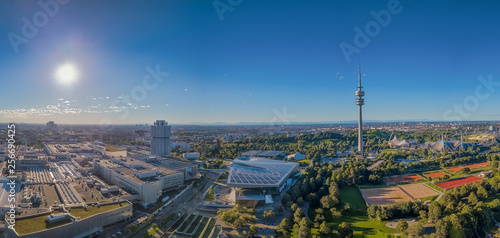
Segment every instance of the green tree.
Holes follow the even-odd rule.
[[[300,205],[302,205],[304,202],[303,198],[301,197],[300,196],[297,200],[297,203]]]
[[[406,231],[408,228],[408,222],[407,224],[406,220],[402,219],[399,219],[398,222],[397,228],[402,232],[406,232]]]
[[[419,216],[420,220],[426,221],[428,220],[427,211],[423,210],[420,210],[419,212]]]
[[[335,205],[335,203],[330,196],[325,196],[321,198],[320,201],[321,204],[324,209],[329,209]]]
[[[442,211],[440,205],[436,202],[432,202],[429,207],[428,218],[429,218],[429,222],[433,223],[440,219],[442,215]]]
[[[460,169],[459,173],[462,174],[466,174],[470,173],[471,170],[469,169],[471,168],[465,167],[461,169]]]
[[[302,208],[297,208],[297,209],[294,214],[294,223],[299,223],[304,215],[301,209]]]
[[[488,192],[483,186],[479,185],[477,191],[477,195],[482,199],[488,198]]]
[[[126,229],[127,233],[133,234],[139,231],[139,226],[137,225],[129,224],[131,225],[127,225],[125,229]]]
[[[345,222],[341,222],[343,223],[339,224],[338,229],[339,237],[342,238],[352,238],[354,237],[353,233],[353,229],[352,229],[350,224]]]
[[[319,233],[320,233],[324,235],[329,235],[331,232],[331,228],[327,225],[326,221],[323,221],[320,226],[319,229]]]
[[[212,187],[210,187],[208,193],[206,195],[204,200],[209,201],[213,201],[214,199],[214,192]]]
[[[340,195],[340,191],[337,183],[331,183],[329,187],[329,193],[330,195],[338,198]]]
[[[286,218],[285,217],[277,227],[276,230],[277,235],[283,237],[287,237],[290,235],[290,231],[292,227],[291,221]]]
[[[251,236],[256,236],[258,233],[258,229],[255,225],[251,225],[249,229],[248,235],[249,234]]]
[[[444,237],[449,237],[450,233],[451,226],[450,222],[445,219],[441,219],[437,221],[435,225],[436,231],[435,233],[436,237],[441,237],[446,238]]]
[[[467,197],[468,203],[472,205],[478,203],[479,199],[478,201],[478,198],[474,192],[472,193]]]
[[[306,238],[310,235],[311,231],[310,227],[309,226],[309,220],[308,222],[307,218],[303,217],[300,222],[299,224],[299,228],[297,232],[297,237]]]
[[[497,198],[493,200],[489,205],[491,209],[495,212],[499,212],[500,210],[500,200]]]
[[[281,214],[281,212],[282,214],[285,210],[282,204],[278,204],[280,205],[277,205],[275,209],[276,209],[277,212]]]
[[[263,217],[267,219],[269,219],[273,217],[274,217],[275,214],[274,214],[273,210],[268,210],[264,211]]]
[[[379,206],[375,204],[372,205],[367,208],[367,214],[369,218],[374,219],[375,219],[377,215],[377,211],[379,210]]]
[[[349,203],[345,203],[343,207],[343,211],[341,211],[345,214],[349,213],[349,212],[351,208]]]
[[[424,235],[424,231],[423,226],[418,223],[416,223],[409,227],[408,233],[408,237],[411,238],[415,238],[420,237]]]
[[[239,218],[236,218],[232,224],[232,226],[236,229],[241,229],[246,223],[245,219],[241,217],[237,217]]]
[[[318,227],[320,226],[318,225],[325,221],[325,217],[321,214],[316,214],[314,221],[315,225],[313,226]]]
[[[340,219],[342,215],[340,211],[339,211],[334,207],[330,209],[330,212],[333,219]]]

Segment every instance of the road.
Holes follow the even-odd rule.
[[[206,190],[216,181],[219,176],[218,173],[211,172],[207,172],[203,181],[199,183],[197,187],[193,186],[187,190],[180,196],[176,199],[168,206],[165,208],[154,217],[152,222],[147,224],[142,227],[141,231],[132,237],[142,237],[142,233],[150,227],[152,223],[160,224],[163,218],[169,217],[168,216],[173,213],[176,214],[182,213],[183,214],[190,214],[196,212],[196,208],[204,199],[203,195]],[[162,227],[159,229],[162,231],[166,231],[174,223],[177,218],[177,215],[174,219],[168,222]]]

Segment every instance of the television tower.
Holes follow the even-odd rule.
[[[364,101],[363,97],[365,94],[363,90],[362,92],[361,79],[361,75],[360,62],[359,65],[359,76],[358,89],[355,93],[356,97],[357,95],[356,103],[359,107],[359,113],[358,122],[359,120],[358,129],[358,150],[361,155],[363,154],[363,137],[362,118],[362,106],[364,105]]]

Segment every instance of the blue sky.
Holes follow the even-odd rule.
[[[500,2],[482,1],[480,5],[467,1],[297,1],[232,0],[205,1],[193,0],[153,1],[71,1],[64,5],[57,3],[59,10],[50,16],[44,12],[43,7],[33,1],[0,2],[0,81],[3,90],[0,96],[0,122],[45,122],[53,119],[57,123],[150,123],[159,118],[174,123],[324,121],[348,121],[357,119],[354,91],[357,83],[358,61],[361,61],[365,97],[364,118],[368,120],[499,120],[500,81],[498,65],[500,35],[497,10]],[[340,47],[342,42],[355,47],[356,26],[366,35],[366,25],[372,31],[369,42],[347,61]],[[148,67],[170,73],[156,87],[146,90],[142,84]],[[66,64],[71,64],[78,73],[77,81],[63,85],[54,77],[59,67]],[[31,23],[38,20],[37,32],[29,38],[23,35],[23,16]],[[371,13],[388,12],[391,17],[383,27]],[[15,48],[9,39],[13,34],[26,39]],[[222,12],[223,20],[213,5],[233,10]],[[491,81],[489,85],[481,83],[479,76]],[[56,1],[41,0],[48,5]],[[122,100],[135,93],[129,101]],[[43,23],[43,13],[49,21]],[[48,10],[55,10],[51,4]]]

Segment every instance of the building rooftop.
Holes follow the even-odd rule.
[[[156,171],[162,174],[159,176],[164,176],[176,174],[180,173],[180,172],[167,168],[156,166],[140,161],[129,158],[121,158],[119,159],[114,159],[114,161],[120,162],[120,164],[109,160],[101,160],[99,163],[102,165],[112,169],[117,172],[133,179],[135,182],[140,183],[148,182],[157,180],[157,176],[145,178],[141,179],[135,176],[134,171],[140,171],[144,173]],[[129,168],[130,165],[135,165],[134,168]]]
[[[155,165],[160,166],[162,166],[159,168],[167,168],[171,170],[175,170],[187,168],[193,166],[193,164],[186,162],[178,160],[170,159],[162,159],[158,161],[160,162],[158,163],[154,163]]]
[[[260,150],[252,150],[244,152],[243,151],[242,156],[254,156],[259,153],[263,151]]]
[[[16,232],[20,235],[36,232],[64,225],[72,221],[67,221],[51,223],[46,223],[47,214],[38,216],[22,219],[18,217],[15,228]],[[128,202],[124,201],[119,203],[102,205],[99,207],[92,205],[88,206],[86,210],[82,208],[72,208],[70,212],[71,215],[79,220],[101,213],[106,212],[117,209],[123,206],[132,205]]]
[[[256,154],[256,156],[271,157],[275,157],[284,155],[284,151],[273,151],[267,150],[269,151],[263,151],[259,153]]]
[[[244,188],[261,187],[277,187],[287,178],[288,178],[293,171],[298,168],[298,163],[254,157],[241,157],[235,159],[231,166],[228,181],[229,186]]]
[[[257,156],[266,157],[271,157],[284,156],[284,151],[276,151],[268,150],[264,151],[260,150],[251,150],[242,153],[242,156],[251,157],[259,157]]]
[[[45,144],[47,150],[52,154],[69,154],[65,147],[63,145],[57,144]]]

